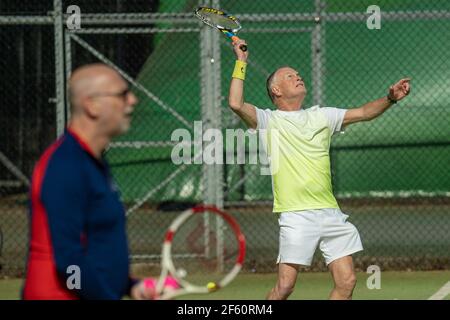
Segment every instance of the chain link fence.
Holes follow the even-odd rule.
[[[259,164],[174,164],[171,156],[176,143],[170,138],[175,130],[184,128],[193,139],[197,131],[193,121],[202,121],[202,129],[245,129],[242,123],[227,107],[227,99],[234,58],[228,39],[199,23],[191,13],[199,4],[219,7],[237,15],[244,27],[239,35],[248,42],[250,54],[245,89],[246,100],[261,108],[273,108],[266,94],[265,83],[267,76],[279,66],[290,65],[299,71],[309,91],[304,106],[320,105],[344,108],[353,108],[385,95],[390,84],[405,76],[412,77],[412,91],[410,96],[374,121],[353,125],[333,140],[331,153],[334,192],[341,207],[360,232],[366,250],[355,255],[357,268],[364,270],[373,263],[384,269],[450,269],[450,177],[447,170],[450,160],[450,102],[449,69],[450,4],[443,1],[377,1],[381,11],[381,29],[368,29],[370,1],[311,0],[307,1],[217,1],[62,1],[2,1],[0,8],[1,81],[0,180],[0,274],[21,276],[24,272],[28,237],[28,188],[33,165],[43,151],[62,131],[68,120],[69,107],[65,95],[65,83],[72,69],[87,63],[100,62],[111,65],[126,78],[139,100],[130,132],[114,141],[109,147],[106,154],[127,209],[129,238],[133,263],[158,267],[164,230],[181,210],[199,202],[215,203],[231,213],[239,222],[247,239],[248,252],[244,270],[251,272],[274,272],[278,246],[277,216],[272,213],[272,193],[270,176],[261,176]],[[69,16],[65,9],[76,4],[81,10],[81,29],[70,30],[64,26]],[[318,253],[311,270],[325,270],[325,264]]]

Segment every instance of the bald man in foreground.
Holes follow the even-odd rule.
[[[134,105],[138,102],[126,83],[116,71],[105,65],[99,64],[92,64],[80,68],[74,71],[69,82],[69,91],[71,103],[71,121],[63,136],[46,150],[36,165],[32,176],[30,219],[30,240],[26,278],[23,290],[23,299],[120,299],[127,294],[136,299],[148,298],[142,289],[142,282],[129,278],[129,256],[126,232],[125,212],[106,162],[102,154],[113,137],[125,133],[129,128]]]

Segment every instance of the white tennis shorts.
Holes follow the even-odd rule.
[[[279,255],[276,263],[289,263],[310,266],[318,244],[327,265],[337,259],[354,253],[363,250],[363,248],[359,234],[355,226],[347,221],[348,215],[346,215],[339,209],[330,208],[288,212],[284,212],[279,215],[280,236]]]

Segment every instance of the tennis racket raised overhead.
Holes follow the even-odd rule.
[[[239,39],[235,34],[242,28],[239,20],[235,17],[223,11],[211,8],[205,7],[200,7],[196,9],[195,14],[201,21],[210,26],[218,29],[223,32],[226,36],[230,38],[234,41],[238,41]],[[241,45],[240,48],[243,51],[247,51],[247,45]]]
[[[245,253],[245,239],[236,220],[227,213],[213,206],[197,206],[181,213],[172,223],[166,233],[162,251],[162,271],[156,286],[157,299],[170,299],[180,295],[194,293],[208,293],[216,291],[224,287],[234,279],[241,269],[244,261]],[[166,289],[167,279],[175,279],[178,284],[176,288]]]

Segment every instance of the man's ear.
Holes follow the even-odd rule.
[[[276,85],[273,85],[271,89],[273,96],[278,97],[282,96],[281,95],[281,91],[280,88]]]
[[[83,108],[88,116],[92,118],[97,118],[99,115],[100,111],[100,107],[96,100],[89,97],[84,97],[81,102],[83,107]]]

